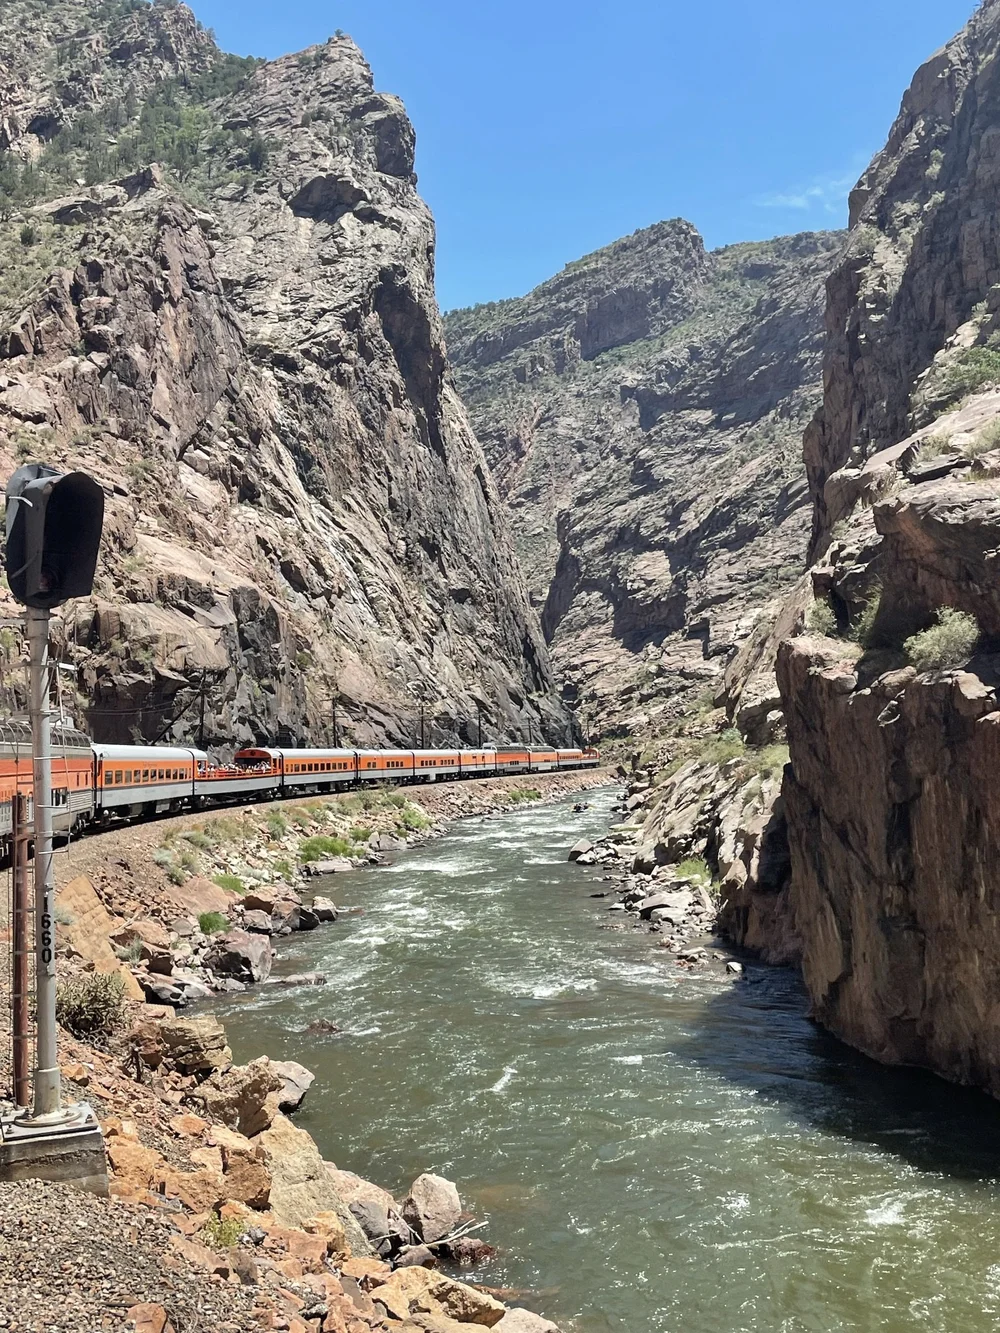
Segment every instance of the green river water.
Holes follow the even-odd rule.
[[[473,1276],[493,1286],[525,1290],[524,1303],[580,1333],[840,1333],[846,1331],[980,1333],[1000,1327],[1000,1105],[922,1074],[882,1069],[838,1044],[809,1022],[805,995],[793,972],[750,966],[739,984],[684,973],[640,931],[609,929],[608,903],[588,896],[602,888],[598,873],[567,865],[567,847],[606,828],[615,793],[601,791],[577,814],[572,800],[463,824],[384,868],[336,877],[334,898],[361,913],[282,944],[282,970],[322,969],[330,980],[324,989],[262,988],[217,1006],[239,1060],[263,1054],[302,1061],[318,1078],[297,1117],[330,1159],[399,1193],[423,1169],[453,1178],[501,1254]],[[341,1024],[342,1034],[320,1038],[303,1030],[320,1015]]]

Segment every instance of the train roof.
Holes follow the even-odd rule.
[[[192,748],[128,746],[124,745],[106,745],[94,744],[92,748],[99,758],[115,761],[152,763],[179,761],[188,761],[194,759],[207,762],[208,756],[206,752]]]
[[[52,746],[57,750],[76,749],[90,751],[91,743],[90,737],[71,725],[52,722]],[[30,750],[32,742],[30,724],[24,719],[1,719],[0,724],[0,744],[17,748],[24,747]]]

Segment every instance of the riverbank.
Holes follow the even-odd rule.
[[[489,1249],[466,1234],[458,1193],[448,1182],[419,1172],[404,1200],[323,1160],[313,1138],[290,1121],[308,1071],[260,1058],[234,1064],[223,1027],[211,1016],[188,1018],[146,999],[181,973],[193,988],[212,950],[238,933],[248,938],[258,960],[290,926],[289,905],[308,918],[300,869],[326,854],[348,866],[375,865],[413,844],[441,835],[450,822],[554,800],[608,782],[608,774],[578,773],[489,780],[405,792],[362,793],[163,820],[85,840],[58,853],[60,980],[87,993],[87,1005],[62,1011],[79,1035],[61,1029],[59,1054],[68,1100],[90,1100],[102,1122],[108,1146],[112,1202],[71,1195],[59,1187],[0,1184],[0,1217],[11,1221],[10,1263],[0,1301],[0,1329],[28,1333],[91,1326],[145,1332],[280,1329],[295,1333],[360,1333],[363,1329],[434,1333],[476,1325],[496,1326],[504,1333],[546,1333],[554,1325],[441,1273],[433,1264],[480,1260]],[[6,994],[0,997],[0,1086],[10,1082]],[[42,1251],[77,1256],[54,1280],[30,1256]],[[101,974],[127,993],[102,1011]],[[265,924],[262,903],[269,886],[279,911]],[[222,970],[226,990],[246,984]]]
[[[607,930],[638,930],[648,935],[653,946],[669,952],[679,970],[695,973],[705,972],[736,981],[743,975],[744,965],[721,929],[719,891],[706,860],[692,855],[674,864],[661,863],[642,843],[644,826],[636,817],[648,787],[643,783],[627,786],[616,812],[621,822],[612,824],[603,838],[579,841],[569,852],[569,860],[582,868],[594,867],[604,871],[601,881],[613,887],[590,892],[591,899],[609,899]]]

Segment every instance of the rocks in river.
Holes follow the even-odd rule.
[[[341,1032],[340,1026],[328,1019],[322,1017],[313,1020],[306,1026],[305,1030],[307,1033],[320,1034],[335,1034]]]
[[[402,1207],[403,1218],[422,1242],[429,1243],[442,1239],[458,1226],[462,1210],[461,1202],[456,1185],[444,1178],[431,1173],[424,1173],[413,1182]]]
[[[206,957],[206,965],[219,975],[232,977],[247,983],[264,981],[269,976],[274,956],[270,941],[265,936],[242,930],[231,930],[214,942]]]
[[[271,1068],[282,1081],[282,1086],[277,1095],[279,1109],[288,1113],[298,1108],[315,1080],[315,1075],[304,1066],[294,1061],[277,1061],[271,1060]]]
[[[569,862],[578,862],[581,857],[591,854],[594,849],[594,844],[588,840],[582,839],[575,844],[570,850],[568,856]]]
[[[329,898],[317,895],[313,897],[311,907],[320,922],[324,923],[335,922],[338,916],[338,911],[335,905]]]
[[[493,1327],[500,1333],[560,1333],[557,1325],[530,1311],[520,1308],[513,1308],[508,1310],[501,1320]]]
[[[429,1268],[437,1267],[438,1260],[432,1251],[427,1246],[420,1245],[416,1246],[406,1246],[394,1257],[393,1262],[396,1269],[419,1266]]]
[[[327,984],[327,978],[324,974],[317,972],[305,972],[276,977],[268,977],[267,985],[288,987],[297,986],[319,986]]]
[[[315,862],[306,864],[304,868],[305,873],[310,876],[321,876],[347,872],[356,868],[353,862],[344,856],[323,861]]]

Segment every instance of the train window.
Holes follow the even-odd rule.
[[[165,778],[165,770],[160,769],[157,774],[158,781],[163,781]]]
[[[132,781],[132,771],[126,770],[124,773],[124,779],[125,783],[130,784]]]

